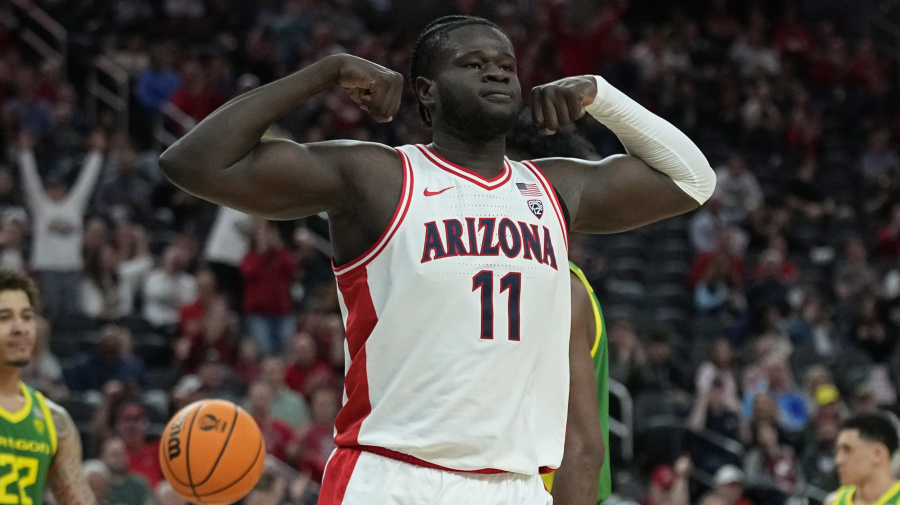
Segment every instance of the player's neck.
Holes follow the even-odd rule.
[[[451,162],[478,173],[484,177],[491,178],[498,175],[503,171],[506,148],[506,136],[487,138],[460,138],[435,128],[433,134],[433,149],[444,158]]]
[[[0,365],[0,397],[18,396],[20,392],[20,368],[4,365]]]
[[[892,476],[889,470],[872,473],[872,477],[864,483],[857,487],[854,496],[854,505],[871,505],[878,501],[897,481]]]

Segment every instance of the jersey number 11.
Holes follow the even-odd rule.
[[[493,299],[493,271],[484,270],[473,276],[473,292],[480,289],[481,307],[481,339],[493,339],[493,318],[494,314]],[[509,291],[508,308],[509,321],[508,328],[508,340],[515,341],[520,341],[520,306],[521,284],[521,274],[517,272],[510,272],[501,278],[500,285],[500,292]]]

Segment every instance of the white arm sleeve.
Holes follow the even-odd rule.
[[[652,113],[611,85],[600,76],[594,76],[597,83],[597,95],[594,101],[585,108],[586,112],[610,129],[619,139],[629,154],[638,158],[654,169],[670,177],[677,186],[702,205],[712,194],[715,188],[716,179],[715,174],[706,158],[697,146],[683,133],[668,122]]]

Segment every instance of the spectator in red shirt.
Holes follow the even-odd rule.
[[[274,394],[272,387],[264,381],[257,381],[249,389],[246,403],[248,410],[261,429],[266,445],[266,452],[279,460],[287,462],[295,462],[298,456],[299,446],[292,428],[286,423],[271,416],[271,406]]]
[[[291,389],[307,396],[318,386],[329,384],[334,374],[330,366],[319,356],[315,341],[309,333],[301,332],[294,336],[290,347],[289,362],[285,374],[285,382]]]
[[[739,255],[735,253],[735,249],[732,238],[733,232],[731,228],[722,228],[718,233],[716,241],[716,245],[714,249],[702,253],[697,256],[691,270],[689,279],[692,286],[696,286],[698,282],[706,276],[706,272],[717,256],[721,256],[725,257],[735,273],[736,288],[741,289],[743,285],[743,263]]]
[[[137,403],[127,403],[118,410],[115,425],[116,434],[126,443],[128,455],[128,472],[144,477],[152,487],[162,480],[162,475],[158,458],[158,440],[147,441],[147,431],[150,424],[143,407]]]
[[[321,483],[326,463],[330,455],[335,448],[334,439],[334,422],[340,407],[337,393],[331,389],[323,387],[315,390],[311,396],[311,407],[313,419],[313,423],[302,436],[300,444],[302,457],[299,464],[298,469],[307,474],[316,482]]]
[[[805,56],[812,49],[813,41],[811,34],[804,24],[797,19],[797,11],[796,6],[792,4],[788,4],[785,13],[784,20],[780,23],[776,29],[774,39],[774,45],[779,52],[792,56]]]
[[[198,323],[196,332],[183,334],[175,345],[175,358],[182,363],[184,370],[188,373],[195,373],[211,351],[215,351],[222,361],[230,363],[233,357],[239,330],[239,323],[235,314],[229,310],[225,296],[215,295],[211,300],[202,318]]]
[[[296,266],[295,258],[284,245],[276,227],[271,223],[263,221],[259,225],[254,236],[254,248],[243,260],[240,267],[244,280],[244,309],[247,330],[257,341],[263,355],[268,356],[281,352],[287,345],[296,328],[290,289]]]
[[[202,332],[201,325],[205,312],[217,294],[216,278],[211,270],[203,270],[196,275],[197,299],[193,302],[183,306],[179,309],[180,317],[178,328],[179,333],[183,336],[191,336]]]
[[[183,85],[171,97],[171,103],[196,121],[199,122],[224,103],[224,99],[215,90],[208,87],[202,65],[197,60],[190,60],[183,65],[182,72],[182,79]]]

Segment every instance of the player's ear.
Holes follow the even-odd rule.
[[[434,81],[423,76],[420,76],[416,78],[414,90],[420,102],[427,108],[432,108],[435,103],[435,95],[436,93]]]

